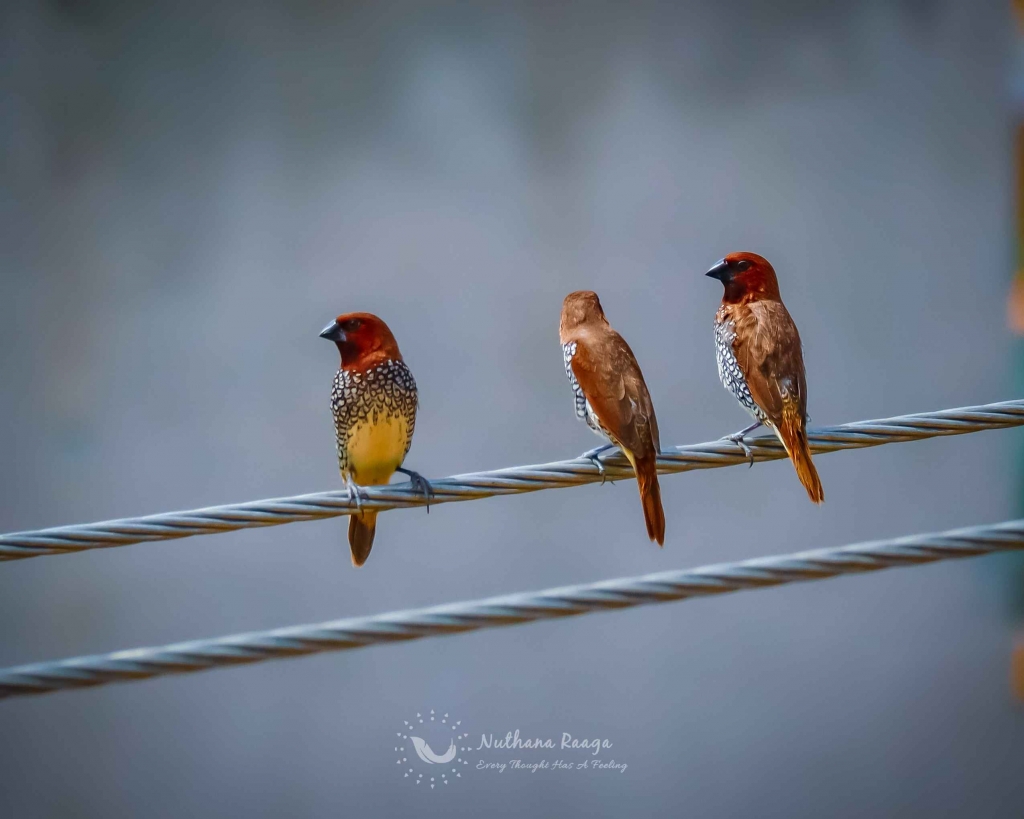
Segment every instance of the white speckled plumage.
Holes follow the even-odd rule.
[[[376,483],[377,474],[386,472],[388,477],[402,463],[411,445],[415,424],[417,404],[417,390],[414,378],[404,361],[390,359],[362,373],[341,369],[336,373],[331,395],[331,406],[335,424],[339,469],[344,477],[350,476],[358,484]]]
[[[715,341],[718,372],[723,385],[729,390],[752,417],[763,423],[768,422],[767,416],[754,400],[734,354],[733,343],[735,336],[734,322],[724,317],[720,311],[715,317]]]
[[[570,342],[563,345],[563,357],[566,373],[569,379],[574,395],[574,407],[576,416],[585,421],[592,430],[600,437],[608,441],[613,442],[611,437],[604,428],[582,390],[572,369],[572,359],[577,349],[577,342]]]

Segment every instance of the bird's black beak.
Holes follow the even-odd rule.
[[[724,258],[717,262],[706,272],[706,276],[718,279],[724,283],[730,278],[730,268],[728,263]]]
[[[337,321],[333,321],[320,332],[319,337],[336,342],[342,342],[346,341],[346,335]]]

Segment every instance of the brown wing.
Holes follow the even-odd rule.
[[[777,301],[764,300],[738,306],[731,311],[735,330],[733,352],[755,403],[763,410],[774,426],[778,427],[782,421],[784,410],[795,408],[801,421],[806,417],[807,390],[800,338],[795,324],[783,304]]]
[[[629,346],[621,336],[609,327],[597,329],[584,328],[576,337],[577,349],[571,361],[572,370],[584,394],[601,423],[616,441],[640,458],[660,452],[660,437],[653,405],[640,368]]]
[[[824,501],[823,487],[813,462],[806,431],[806,412],[807,390],[800,338],[796,327],[783,304],[777,301],[764,300],[744,305],[738,305],[732,316],[736,333],[733,343],[733,351],[754,401],[764,411],[790,456],[799,478],[812,502],[819,503]]]

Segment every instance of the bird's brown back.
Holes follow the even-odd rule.
[[[801,419],[806,417],[807,390],[801,342],[797,328],[781,300],[761,299],[722,304],[716,320],[731,322],[734,335],[732,344],[733,352],[752,397],[775,427],[781,423],[784,408],[787,403],[794,404]]]
[[[571,362],[572,370],[595,414],[610,437],[642,459],[660,452],[660,437],[654,407],[640,367],[630,347],[620,335],[605,322],[589,322],[574,329],[562,343],[575,342],[577,346]]]

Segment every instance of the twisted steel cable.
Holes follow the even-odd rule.
[[[463,632],[778,585],[966,557],[1024,548],[1024,519],[955,530],[708,566],[686,571],[672,571],[451,604],[217,638],[0,669],[0,698],[45,693],[63,689],[87,687],[290,657]]]
[[[0,561],[4,561],[253,528],[346,515],[356,511],[357,503],[342,490],[131,518],[0,535]],[[808,433],[813,453],[823,453],[1024,425],[1024,401],[1017,400],[815,429]],[[591,461],[578,459],[459,475],[430,481],[434,491],[431,505],[600,482],[605,478]],[[658,471],[663,474],[744,464],[748,458],[737,444],[724,440],[667,449],[658,456]],[[382,510],[426,505],[427,500],[406,482],[387,486],[366,487],[362,508]],[[773,436],[747,439],[754,461],[767,461],[786,457],[783,447]],[[604,461],[607,477],[614,479],[634,476],[626,458],[616,454]]]

